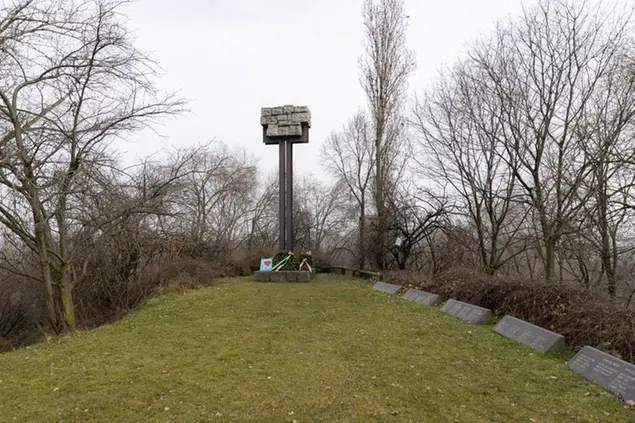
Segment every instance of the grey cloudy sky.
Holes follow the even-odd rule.
[[[311,144],[298,146],[294,151],[296,172],[309,172],[323,177],[316,158],[319,147],[330,131],[339,127],[366,101],[358,83],[358,59],[362,51],[361,0],[159,0],[139,0],[126,7],[130,28],[137,36],[137,45],[159,62],[164,72],[159,82],[160,87],[167,90],[179,90],[182,96],[192,100],[189,115],[172,119],[158,129],[165,137],[160,139],[148,130],[137,135],[128,142],[115,145],[129,159],[173,146],[192,145],[215,138],[232,145],[243,145],[259,158],[264,172],[277,168],[275,148],[262,145],[259,121],[260,107],[292,104],[309,106],[312,112]],[[410,82],[412,93],[420,92],[433,81],[437,71],[445,64],[452,64],[464,49],[465,45],[479,36],[491,32],[497,19],[520,13],[522,0],[405,0],[410,26],[408,44],[415,51],[418,67]]]

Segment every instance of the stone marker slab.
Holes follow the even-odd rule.
[[[376,282],[373,286],[372,288],[373,290],[385,293],[392,295],[396,294],[401,288],[401,286],[399,285],[390,284],[383,282]]]
[[[498,334],[529,346],[536,351],[545,354],[553,354],[563,352],[566,348],[564,336],[516,318],[511,316],[505,316],[493,329]]]
[[[635,401],[635,365],[612,356],[589,346],[585,346],[566,364],[569,368],[582,376],[586,379],[592,381],[605,388],[625,401]]]
[[[440,304],[442,301],[439,295],[426,292],[414,289],[410,289],[404,294],[403,299],[414,302],[419,304],[423,304],[429,306]]]
[[[491,310],[456,300],[450,298],[440,310],[455,317],[475,324],[490,324],[492,320],[492,314]]]

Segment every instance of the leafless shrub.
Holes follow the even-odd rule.
[[[0,272],[0,352],[37,342],[43,339],[44,334],[40,328],[45,322],[41,312],[44,302],[38,285],[32,281],[11,275],[5,272]]]

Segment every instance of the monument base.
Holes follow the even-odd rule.
[[[255,280],[259,282],[310,282],[313,277],[313,273],[308,271],[280,271],[276,272],[272,271],[255,271],[254,276]]]

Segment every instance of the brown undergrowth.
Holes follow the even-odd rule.
[[[576,350],[588,345],[599,349],[635,364],[635,311],[626,308],[607,295],[574,286],[505,279],[501,277],[491,277],[474,271],[454,269],[431,278],[408,272],[389,272],[384,275],[386,281],[408,287],[416,288],[441,295],[445,299],[452,298],[491,309],[498,316],[510,315],[561,334],[565,337],[568,346]]]
[[[251,267],[248,261],[231,258],[211,260],[185,257],[151,261],[142,270],[131,275],[115,271],[113,266],[108,266],[108,262],[97,262],[86,278],[74,289],[74,296],[78,326],[81,329],[89,329],[119,320],[152,298],[168,293],[209,286],[217,282],[220,278],[250,275]],[[24,278],[0,276],[0,353],[44,341],[47,337],[46,320],[43,314],[44,300],[39,283]]]

